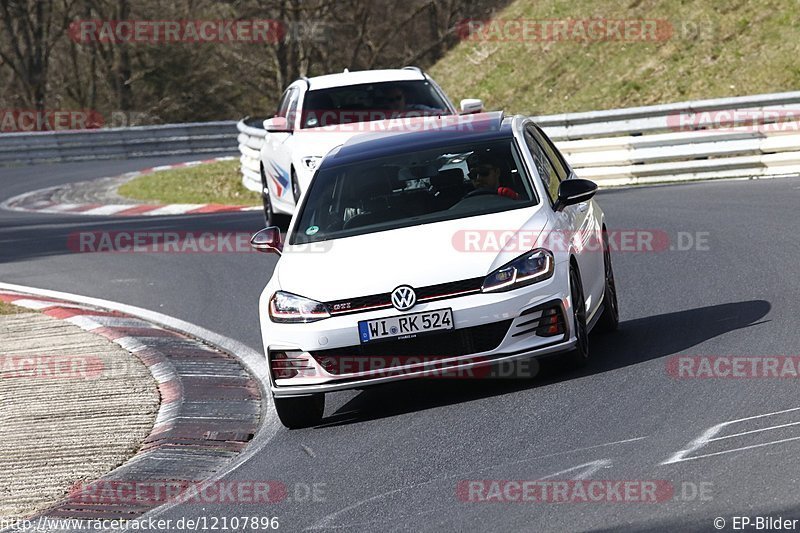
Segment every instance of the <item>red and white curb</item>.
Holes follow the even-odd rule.
[[[0,204],[0,208],[12,211],[35,213],[62,214],[71,214],[89,216],[112,216],[116,217],[161,216],[187,215],[234,212],[258,211],[262,208],[255,206],[236,206],[220,204],[105,204],[91,203],[59,203],[47,200],[37,200],[36,198],[58,189],[63,186],[55,186],[26,193],[14,197]],[[187,162],[169,165],[157,166],[123,174],[116,177],[130,179],[158,172],[180,168],[190,167],[218,162],[235,160],[235,157],[228,156],[199,161]]]
[[[149,369],[157,382],[161,398],[161,406],[153,429],[136,455],[123,465],[93,483],[134,481],[140,483],[170,481],[201,483],[213,481],[234,470],[265,445],[277,431],[278,423],[263,385],[266,372],[260,354],[234,341],[176,319],[142,309],[103,300],[4,283],[0,283],[0,300],[70,322],[84,330],[103,336],[137,356]],[[83,488],[33,518],[128,519],[161,512],[172,505],[153,501],[135,501],[125,505],[109,505],[81,497],[84,490],[92,491],[92,483],[85,483]]]

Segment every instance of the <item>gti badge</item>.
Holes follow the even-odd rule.
[[[392,304],[397,310],[404,311],[411,309],[416,303],[416,294],[413,288],[407,285],[403,285],[396,288],[391,294],[391,300]]]

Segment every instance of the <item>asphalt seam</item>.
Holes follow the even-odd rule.
[[[98,518],[137,518],[169,502],[149,501],[110,502],[87,498],[86,494],[96,494],[96,484],[109,482],[167,480],[198,484],[219,473],[244,450],[264,424],[264,388],[260,378],[254,376],[229,353],[210,343],[178,329],[166,327],[145,319],[146,327],[131,321],[143,318],[83,302],[78,304],[50,296],[34,295],[0,283],[0,298],[11,303],[40,309],[44,314],[68,321],[87,331],[104,337],[130,351],[144,363],[157,381],[162,401],[154,427],[138,452],[126,463],[98,480],[75,491],[62,501],[34,517],[75,518],[93,519]],[[214,371],[199,376],[193,370],[195,359],[211,365]],[[132,335],[132,324],[141,328],[141,336]]]

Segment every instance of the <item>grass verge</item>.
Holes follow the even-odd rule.
[[[17,314],[28,313],[32,312],[31,310],[12,305],[1,300],[0,301],[0,316],[5,315],[12,315]]]
[[[550,114],[647,105],[689,100],[797,90],[800,85],[800,3],[780,0],[516,0],[495,14],[495,19],[510,20],[559,21],[604,19],[608,21],[655,20],[670,30],[650,40],[579,40],[574,33],[565,39],[546,39],[508,40],[501,34],[487,32],[484,38],[464,39],[430,69],[430,73],[454,100],[471,97],[484,99],[488,109],[504,109],[507,113]]]
[[[239,166],[239,160],[232,160],[197,165],[156,172],[138,177],[126,183],[119,188],[118,193],[122,196],[133,200],[164,203],[199,204],[214,203],[228,205],[258,205],[258,195],[243,186]]]

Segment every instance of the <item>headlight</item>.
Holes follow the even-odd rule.
[[[496,270],[486,277],[481,288],[482,292],[494,292],[511,290],[544,280],[552,276],[554,271],[554,258],[550,251],[542,249],[536,249],[521,256]]]
[[[314,170],[318,167],[320,162],[323,158],[319,156],[310,156],[306,157],[303,157],[302,160],[303,165],[309,170]]]
[[[269,302],[269,314],[272,321],[279,323],[305,323],[312,322],[330,317],[330,315],[325,305],[319,302],[290,293],[282,291],[278,291],[274,293]]]

